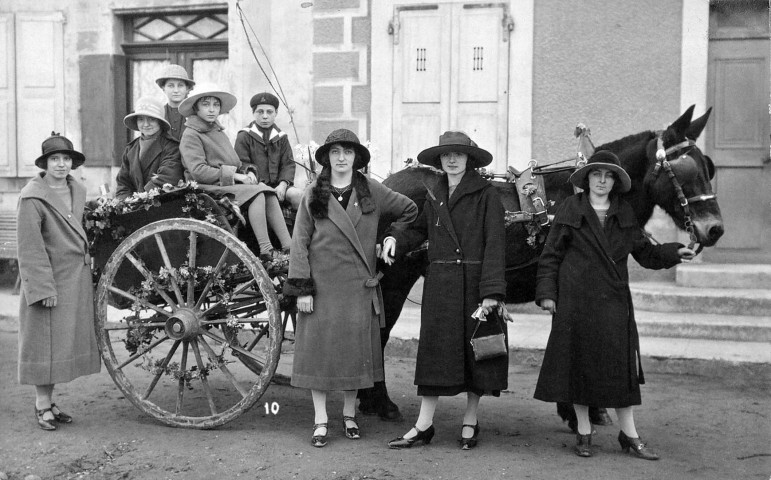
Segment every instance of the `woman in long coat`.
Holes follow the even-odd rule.
[[[217,119],[220,114],[228,113],[235,105],[237,100],[235,96],[212,85],[201,85],[179,105],[179,112],[187,117],[186,128],[181,137],[180,150],[186,178],[198,182],[201,189],[232,196],[245,211],[260,248],[260,258],[264,261],[285,259],[291,243],[291,239],[274,189],[258,181],[251,167],[243,165]],[[275,250],[269,237],[268,228],[272,230],[281,245],[281,251]]]
[[[383,361],[380,340],[380,329],[385,323],[376,260],[377,227],[381,217],[395,218],[398,225],[410,222],[417,216],[417,208],[412,200],[357,172],[369,163],[370,155],[353,132],[341,128],[331,133],[314,155],[323,168],[316,182],[307,189],[299,208],[294,229],[288,280],[284,288],[284,294],[297,297],[298,315],[292,378],[292,386],[311,389],[315,413],[314,429],[311,442],[317,448],[327,444],[326,391],[342,390],[344,394],[343,413],[346,437],[353,439],[360,437],[355,417],[356,390],[373,386],[374,382],[384,380]]]
[[[143,192],[162,187],[165,184],[177,185],[184,175],[180,156],[179,143],[169,132],[170,126],[164,117],[163,105],[153,98],[147,97],[138,99],[134,112],[124,117],[124,123],[129,129],[140,132],[140,136],[129,142],[124,151],[120,169],[116,178],[116,198],[122,200],[137,192]]]
[[[588,415],[588,407],[612,407],[616,409],[621,429],[619,441],[625,450],[632,449],[639,457],[653,460],[659,457],[640,441],[634,423],[632,406],[641,404],[640,386],[645,381],[640,361],[639,342],[628,279],[627,260],[630,253],[644,267],[654,269],[668,268],[695,255],[693,251],[676,242],[653,246],[642,234],[631,206],[616,195],[630,189],[631,182],[614,153],[600,150],[569,178],[574,185],[585,190],[568,198],[557,213],[539,262],[536,290],[536,303],[553,314],[552,326],[534,397],[542,401],[574,403],[578,422],[576,454],[583,457],[591,456],[591,426]]]
[[[481,304],[486,313],[503,310],[501,303],[505,298],[505,244],[504,209],[495,188],[474,170],[492,162],[492,155],[478,147],[465,133],[449,131],[440,136],[439,145],[422,151],[418,156],[419,162],[443,169],[446,173],[434,189],[429,187],[425,205],[418,219],[405,230],[390,229],[396,240],[398,257],[428,239],[429,268],[425,277],[421,313],[421,325],[415,377],[418,393],[422,398],[420,415],[414,428],[403,436],[389,442],[390,448],[409,448],[418,440],[429,443],[434,434],[433,415],[440,396],[453,396],[467,391],[468,401],[461,436],[461,447],[466,450],[476,446],[479,429],[477,411],[480,396],[487,394],[497,395],[507,387],[508,357],[504,356],[476,362],[470,343],[475,328],[479,323],[478,337],[506,332],[506,327],[499,315],[490,315],[489,321],[479,322],[471,316]]]
[[[39,426],[45,430],[57,430],[57,423],[70,423],[72,418],[60,410],[52,400],[54,385],[67,382],[81,376],[99,372],[101,363],[95,336],[94,324],[93,290],[86,234],[81,224],[87,192],[69,173],[71,169],[82,165],[86,159],[81,153],[74,150],[71,142],[64,137],[54,134],[42,143],[43,154],[34,163],[45,171],[31,180],[21,191],[17,214],[18,262],[22,283],[20,305],[20,312],[18,377],[21,384],[35,385],[36,391],[35,415]]]

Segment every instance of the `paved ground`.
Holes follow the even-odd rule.
[[[658,462],[648,462],[623,454],[616,443],[617,427],[599,427],[595,440],[597,456],[583,460],[570,453],[574,438],[554,413],[554,406],[531,399],[543,351],[518,346],[511,356],[509,387],[499,398],[484,398],[480,412],[481,437],[478,449],[463,453],[456,448],[465,400],[461,397],[442,399],[435,420],[437,434],[431,445],[407,451],[387,450],[387,441],[406,432],[418,414],[419,402],[413,384],[415,340],[392,339],[385,367],[391,395],[403,410],[406,420],[399,424],[385,423],[371,417],[360,417],[363,439],[355,443],[343,437],[339,413],[343,405],[338,395],[330,397],[331,445],[321,450],[309,446],[313,412],[308,392],[281,385],[272,385],[254,408],[219,429],[204,432],[164,427],[134,408],[116,387],[106,371],[57,387],[57,399],[76,420],[53,434],[39,430],[33,421],[33,389],[16,384],[16,350],[15,315],[2,313],[16,297],[0,296],[0,405],[0,471],[13,480],[33,474],[45,479],[198,479],[221,478],[280,479],[476,479],[480,478],[545,479],[580,478],[603,479],[768,479],[771,471],[771,363],[684,359],[682,355],[648,356],[643,359],[648,385],[643,387],[643,405],[634,412],[640,433],[664,457]],[[288,342],[279,366],[281,372],[291,371],[292,347]],[[533,339],[542,333],[541,322],[549,317],[539,316],[532,318]],[[515,325],[522,339],[526,330],[522,313]],[[278,406],[277,414],[266,413],[265,404]],[[414,328],[408,319],[399,328]]]

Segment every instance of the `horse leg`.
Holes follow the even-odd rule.
[[[422,269],[417,262],[405,259],[388,268],[380,282],[383,295],[383,305],[386,326],[381,329],[381,348],[383,352],[389,339],[391,330],[400,316],[403,306],[412,287],[422,274]],[[398,407],[389,398],[385,381],[375,383],[374,387],[359,390],[358,397],[360,401],[359,410],[366,415],[378,415],[383,421],[397,421],[403,419]]]

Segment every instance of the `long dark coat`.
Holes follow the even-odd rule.
[[[287,134],[274,125],[271,129],[268,144],[266,144],[259,130],[253,121],[250,125],[240,130],[235,141],[234,147],[242,163],[246,165],[252,165],[256,168],[258,180],[272,187],[276,187],[282,180],[289,186],[293,186],[295,174],[295,164],[291,146]]]
[[[167,183],[175,186],[185,177],[179,150],[179,142],[167,132],[161,132],[157,138],[140,154],[140,137],[136,138],[129,143],[124,150],[120,169],[116,178],[116,198],[122,200],[136,192],[142,192],[161,187]]]
[[[448,185],[446,176],[439,181],[435,191],[428,192],[424,208],[418,219],[402,232],[395,228],[391,230],[397,241],[397,253],[401,255],[428,239],[428,258],[430,262],[424,282],[421,313],[421,325],[415,377],[415,385],[437,387],[458,387],[459,391],[473,391],[477,392],[501,390],[507,387],[508,359],[504,356],[476,363],[469,342],[477,322],[470,317],[484,298],[504,299],[506,290],[505,271],[505,244],[504,210],[496,189],[473,170],[468,170],[448,201]],[[492,322],[483,322],[476,336],[499,333],[500,329]]]
[[[22,283],[19,313],[19,352],[18,375],[19,383],[35,385],[57,384],[100,371],[100,357],[95,337],[93,291],[86,234],[81,224],[86,197],[86,189],[69,175],[67,180],[72,196],[72,211],[68,209],[57,194],[49,187],[42,174],[33,178],[21,191],[17,214],[18,260]],[[40,300],[57,295],[57,305],[52,308],[42,306]]]
[[[630,252],[643,267],[654,269],[668,268],[680,262],[677,250],[683,245],[672,243],[654,246],[643,236],[631,206],[619,198],[612,198],[603,229],[586,193],[580,193],[568,198],[557,213],[539,262],[536,291],[536,304],[550,298],[556,302],[556,312],[552,320],[552,327],[534,396],[542,401],[574,403],[587,406],[620,408],[641,404],[639,385],[645,382],[639,358],[639,342],[628,279],[627,260]]]
[[[375,209],[369,213],[363,213],[356,189],[352,193],[346,210],[333,198],[329,198],[327,218],[320,219],[312,216],[310,206],[315,184],[307,189],[299,208],[294,227],[288,280],[283,293],[294,296],[313,295],[313,312],[298,314],[295,349],[291,382],[293,386],[321,390],[352,390],[372,387],[375,381],[385,380],[379,330],[385,323],[375,252],[378,222],[381,216],[396,218],[397,225],[412,222],[417,215],[417,208],[411,200],[371,179],[367,179]]]

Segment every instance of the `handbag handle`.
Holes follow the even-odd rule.
[[[499,327],[500,333],[503,333],[503,329],[501,325],[501,319],[497,312],[497,307],[491,311],[491,315],[495,315],[497,321],[496,323]],[[476,334],[478,329],[481,324],[481,320],[477,319],[477,322],[473,333],[471,339],[476,338]]]

